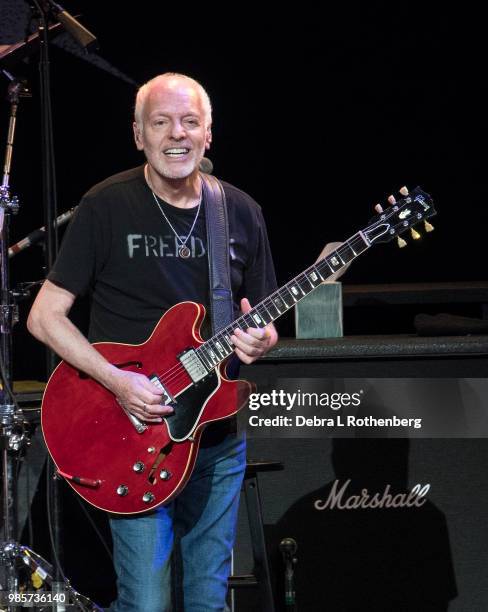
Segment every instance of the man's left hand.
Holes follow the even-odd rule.
[[[235,347],[235,352],[241,361],[249,365],[262,356],[267,352],[276,344],[278,337],[277,331],[272,323],[263,328],[248,328],[245,332],[236,327],[231,339]],[[252,308],[248,300],[244,297],[241,301],[241,309],[243,314],[249,312]]]

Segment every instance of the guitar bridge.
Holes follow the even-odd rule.
[[[205,378],[209,372],[193,348],[189,348],[178,356],[178,358],[181,363],[190,377],[193,383],[196,383]]]
[[[159,377],[155,374],[151,374],[148,378],[156,387],[159,390],[163,392],[161,403],[163,405],[168,405],[172,403],[176,403],[175,399],[164,386],[161,381]]]

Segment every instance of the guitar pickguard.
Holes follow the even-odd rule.
[[[205,378],[197,383],[192,385],[177,397],[175,401],[169,404],[174,408],[174,413],[163,418],[166,422],[171,439],[176,442],[180,442],[190,437],[196,426],[205,404],[209,398],[216,390],[219,386],[219,379],[215,370],[209,373]]]

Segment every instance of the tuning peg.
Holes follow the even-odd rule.
[[[425,231],[428,232],[432,232],[434,230],[434,226],[430,224],[427,220],[424,220]]]
[[[407,244],[407,242],[399,236],[397,236],[397,243],[399,248],[404,248]]]
[[[421,234],[419,233],[412,227],[411,230],[411,235],[414,240],[417,240],[421,238]]]

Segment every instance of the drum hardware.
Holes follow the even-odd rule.
[[[19,609],[19,604],[15,599],[10,601],[9,596],[29,592],[39,593],[51,597],[60,596],[49,605],[49,609],[65,610],[68,603],[80,610],[101,610],[92,601],[76,592],[62,574],[55,549],[53,553],[57,562],[54,567],[32,550],[17,542],[18,532],[17,519],[18,509],[17,478],[18,468],[30,440],[30,426],[35,427],[36,423],[30,423],[29,418],[34,411],[34,422],[39,413],[38,407],[21,409],[22,398],[14,393],[12,374],[12,328],[18,320],[17,301],[29,296],[31,287],[39,283],[24,283],[14,291],[10,290],[9,265],[9,232],[11,216],[18,212],[20,207],[19,199],[10,192],[10,174],[13,155],[17,115],[21,99],[31,96],[27,83],[17,79],[5,68],[0,71],[10,82],[8,88],[8,99],[10,106],[9,122],[2,181],[0,188],[0,400],[0,450],[2,501],[2,533],[0,539],[0,609],[9,611]],[[0,57],[4,67],[5,53],[11,61],[13,54],[28,50],[35,44],[39,44],[42,51],[41,74],[44,78],[43,131],[44,152],[47,171],[50,175],[44,186],[44,202],[48,210],[55,199],[52,187],[54,174],[51,162],[52,142],[48,93],[47,18],[37,1],[41,26],[37,38],[31,36],[32,44],[26,43],[19,44],[17,49],[8,48]],[[48,254],[48,268],[56,252],[54,231],[55,215],[48,212],[46,216],[46,239]],[[47,610],[41,603],[36,609]]]

